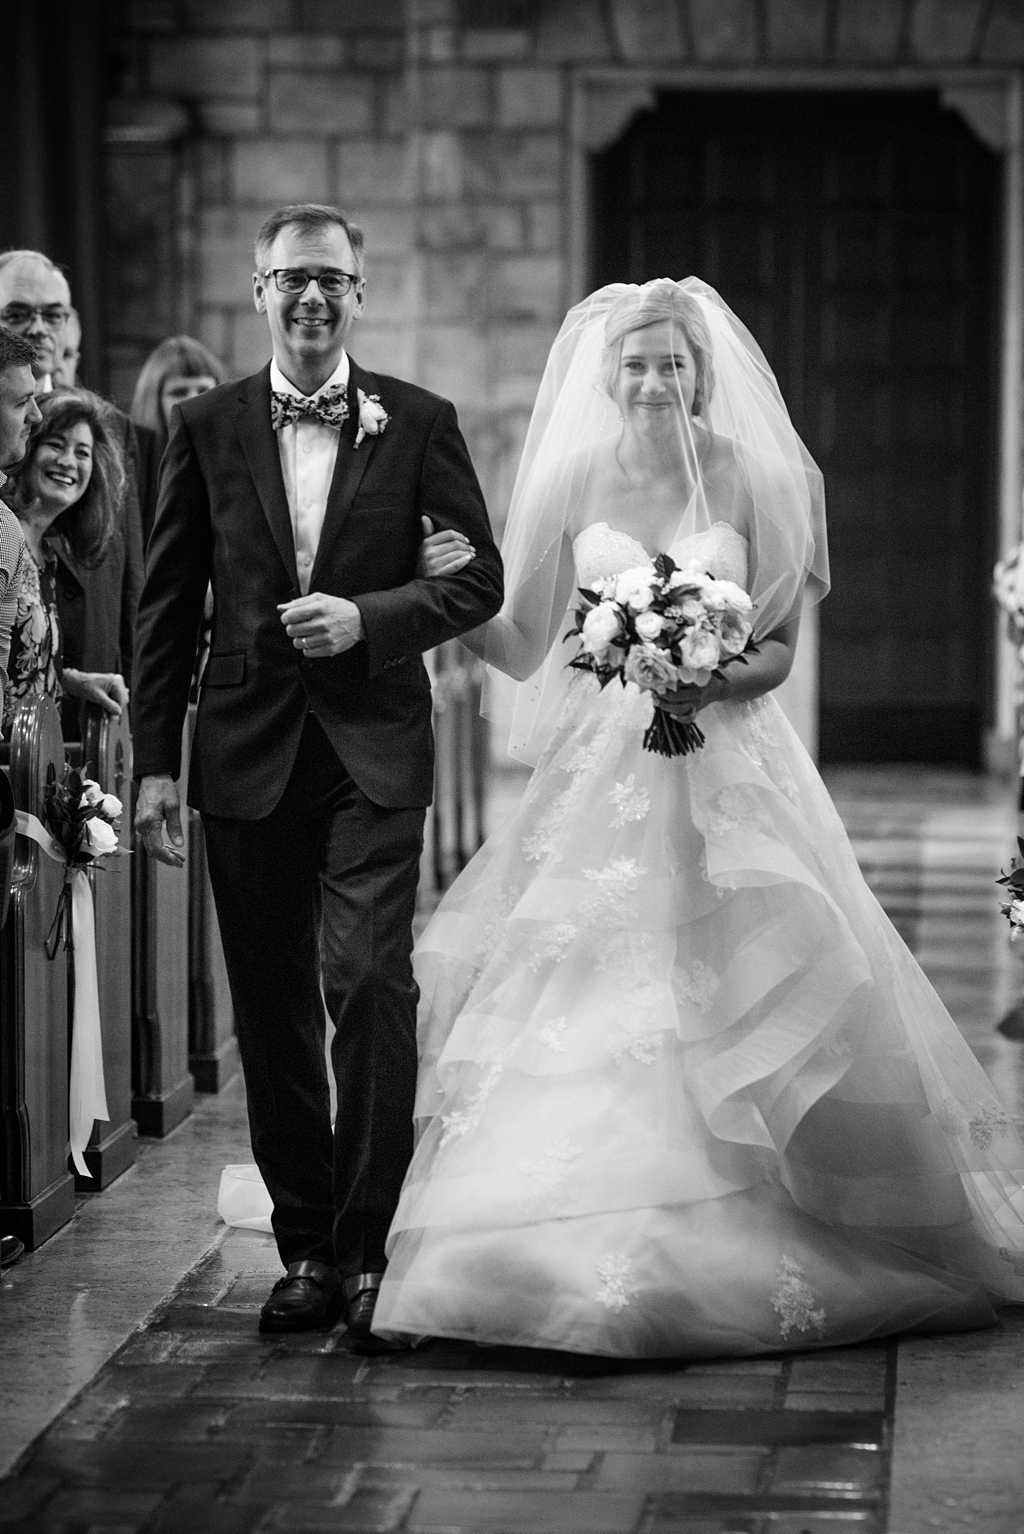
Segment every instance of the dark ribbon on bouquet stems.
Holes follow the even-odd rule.
[[[644,734],[643,741],[644,749],[669,757],[688,754],[700,749],[705,743],[705,736],[694,720],[682,720],[661,707],[656,702],[652,719]]]

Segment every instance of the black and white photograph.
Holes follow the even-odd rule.
[[[0,189],[0,1534],[1024,1534],[1024,0],[13,0],[5,7]]]

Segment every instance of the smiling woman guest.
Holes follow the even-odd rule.
[[[58,543],[63,543],[79,566],[89,570],[100,565],[111,542],[126,482],[124,465],[111,425],[111,407],[86,390],[66,390],[39,398],[42,420],[12,478],[11,505],[21,524],[30,557],[13,627],[9,671],[10,682],[4,702],[3,729],[8,734],[16,706],[23,697],[44,693],[58,699],[63,695],[97,703],[117,716],[128,702],[127,688],[120,674],[63,668],[55,586]]]

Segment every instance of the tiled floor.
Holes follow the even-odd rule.
[[[167,1307],[125,1347],[33,1450],[20,1475],[4,1486],[4,1528],[41,1534],[144,1529],[150,1534],[210,1531],[405,1530],[412,1534],[448,1534],[454,1529],[561,1534],[566,1531],[807,1531],[840,1525],[873,1534],[884,1529],[897,1360],[895,1344],[788,1358],[642,1368],[586,1358],[449,1343],[365,1357],[350,1351],[342,1328],[322,1337],[260,1338],[254,1320],[278,1263],[269,1238],[235,1232],[196,1267]]]
[[[237,1087],[211,1101],[170,1141],[146,1147],[137,1169],[82,1209],[74,1226],[4,1277],[4,1350],[0,1381],[10,1427],[21,1409],[39,1427],[85,1382],[0,1488],[0,1528],[32,1534],[302,1534],[306,1530],[401,1530],[405,1534],[620,1534],[953,1534],[1021,1534],[1024,1522],[1024,1307],[991,1332],[760,1360],[646,1367],[534,1352],[435,1343],[410,1352],[360,1356],[348,1347],[343,1330],[302,1338],[260,1338],[255,1315],[279,1267],[269,1238],[215,1226],[213,1207],[220,1164],[245,1157],[241,1093]],[[992,879],[1013,848],[1014,816],[1008,793],[975,780],[936,774],[831,774],[830,783],[870,882],[931,975],[1015,1117],[1024,1105],[1023,1047],[993,1026],[1021,992],[1021,961],[1008,947]],[[499,782],[494,807],[513,804],[519,779]],[[168,1296],[141,1330],[152,1296]]]

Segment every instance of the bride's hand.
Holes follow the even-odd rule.
[[[720,701],[727,695],[728,685],[725,679],[713,675],[705,686],[701,687],[690,684],[682,684],[657,696],[657,705],[683,722],[692,722],[701,711],[710,704]]]
[[[453,529],[435,532],[431,518],[425,516],[420,519],[425,539],[421,545],[417,562],[417,576],[422,579],[455,574],[466,566],[475,556],[475,550],[463,534]]]

